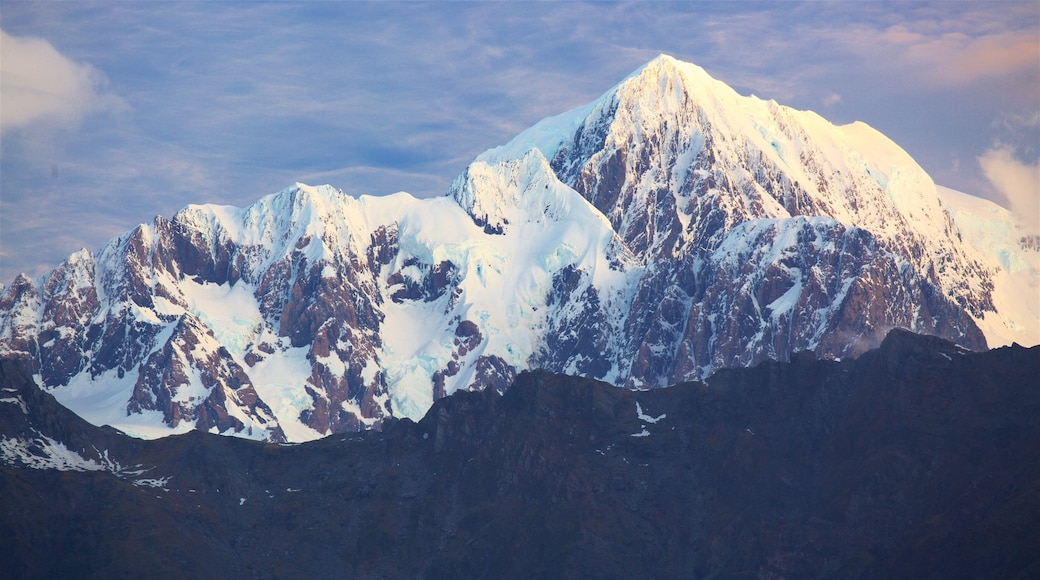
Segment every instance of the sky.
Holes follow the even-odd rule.
[[[115,235],[196,202],[243,206],[296,182],[333,185],[353,195],[407,191],[419,197],[441,196],[476,154],[502,144],[537,121],[593,101],[644,63],[663,53],[694,63],[742,93],[817,112],[835,124],[864,121],[906,149],[938,184],[999,202],[1035,229],[1040,215],[1040,2],[722,2],[718,3],[448,2],[24,2],[0,0],[0,284],[10,283],[20,271],[38,277],[81,248],[96,251]]]

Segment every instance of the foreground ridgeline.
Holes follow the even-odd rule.
[[[818,577],[922,578],[1035,577],[1040,573],[1040,422],[1040,348],[1007,347],[975,354],[936,338],[893,330],[880,347],[853,361],[825,361],[803,352],[784,362],[718,372],[707,380],[646,391],[626,391],[598,381],[542,372],[521,373],[503,395],[492,388],[442,398],[421,421],[387,419],[382,429],[288,446],[194,432],[147,442],[87,424],[34,385],[20,362],[2,361],[0,417],[2,462],[0,532],[6,541],[0,564],[6,578],[39,577],[587,578]]]
[[[938,336],[969,349],[1040,342],[1035,287],[1018,284],[1038,255],[1034,247],[1018,247],[1008,213],[938,188],[900,147],[862,123],[836,127],[819,116],[739,94],[694,66],[662,55],[588,105],[541,122],[505,145],[482,154],[456,179],[445,197],[420,200],[404,193],[383,197],[353,197],[331,187],[295,185],[244,208],[210,205],[193,206],[117,237],[96,253],[83,250],[37,281],[21,276],[0,291],[0,356],[21,360],[47,391],[94,425],[108,424],[145,439],[196,430],[274,441],[306,442],[329,434],[377,429],[390,418],[420,419],[437,399],[460,390],[505,389],[524,369],[546,369],[640,390],[704,378],[719,369],[749,366],[809,349],[824,359],[848,359],[877,346],[891,327]]]

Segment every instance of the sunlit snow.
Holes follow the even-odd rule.
[[[217,341],[240,361],[248,346],[254,342],[263,324],[263,319],[254,295],[255,289],[242,281],[233,286],[208,283],[201,284],[190,278],[182,281],[178,285],[187,301],[189,308],[213,333]]]
[[[1018,227],[1012,213],[992,202],[941,186],[939,191],[965,241],[978,252],[995,273],[993,299],[996,312],[987,312],[984,318],[976,321],[986,336],[990,348],[1017,343],[1027,346],[1040,345],[1040,251],[1033,247],[1023,247],[1021,240],[1026,232]]]

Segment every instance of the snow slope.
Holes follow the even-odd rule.
[[[978,321],[991,348],[1017,343],[1026,346],[1040,345],[1040,247],[1023,243],[1026,232],[1018,226],[1012,213],[993,202],[940,186],[938,190],[964,241],[976,250],[993,272],[993,299],[995,310],[987,312]]]

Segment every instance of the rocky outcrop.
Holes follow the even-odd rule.
[[[207,330],[195,317],[185,316],[173,327],[170,337],[161,348],[154,350],[140,366],[131,399],[127,405],[127,414],[155,411],[162,413],[162,423],[175,428],[182,422],[187,422],[197,429],[221,433],[251,435],[254,429],[267,433],[269,440],[285,442],[285,437],[272,411],[258,396],[248,375],[224,347],[216,343]]]

